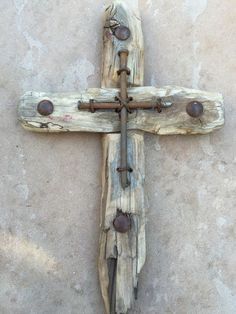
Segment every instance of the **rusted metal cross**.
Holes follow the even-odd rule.
[[[79,110],[89,110],[94,113],[97,110],[115,110],[119,113],[120,117],[121,140],[120,151],[120,160],[121,166],[116,170],[121,173],[121,184],[123,189],[127,188],[130,183],[128,179],[128,172],[134,171],[127,165],[127,128],[128,114],[134,110],[143,109],[156,109],[160,113],[162,110],[163,104],[161,103],[161,99],[157,99],[153,98],[153,101],[141,102],[137,102],[133,101],[132,97],[129,97],[127,88],[128,84],[127,76],[131,73],[129,68],[127,66],[129,51],[127,50],[121,50],[117,53],[120,58],[120,68],[117,72],[117,75],[120,76],[120,90],[119,95],[114,98],[119,102],[117,103],[112,102],[104,103],[95,103],[92,99],[89,104],[79,103]],[[115,36],[120,40],[126,40],[130,37],[130,33],[129,28],[123,26],[116,28]],[[202,112],[203,108],[202,104],[196,102],[189,107],[191,114],[195,114],[193,111],[195,107],[199,107]]]
[[[99,274],[102,294],[107,314],[124,314],[131,308],[138,291],[138,277],[145,262],[146,253],[145,234],[145,214],[146,208],[144,188],[145,171],[144,166],[144,146],[143,131],[161,135],[184,134],[206,134],[223,126],[224,120],[223,98],[220,94],[210,93],[173,86],[168,86],[163,88],[143,87],[144,60],[143,55],[143,39],[140,16],[138,10],[134,5],[128,6],[125,1],[118,0],[106,9],[106,18],[104,30],[104,42],[102,88],[89,89],[79,93],[59,93],[27,92],[22,98],[19,107],[19,118],[24,128],[35,132],[95,132],[104,133],[103,140],[104,155],[103,160],[100,250],[99,259]]]

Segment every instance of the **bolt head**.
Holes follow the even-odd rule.
[[[38,113],[44,116],[48,116],[52,114],[54,110],[54,107],[52,102],[48,100],[44,100],[40,102],[39,101],[37,108]]]
[[[131,32],[129,28],[125,26],[119,26],[115,29],[114,33],[115,37],[119,40],[123,41],[127,40],[131,36]]]
[[[186,108],[186,113],[187,111],[188,115],[194,118],[198,118],[203,114],[204,110],[203,104],[197,101],[193,101],[188,104]]]
[[[125,214],[121,213],[115,219],[113,223],[115,230],[120,233],[126,233],[130,230],[131,226],[131,220],[129,216]]]

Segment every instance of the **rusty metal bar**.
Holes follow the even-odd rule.
[[[94,102],[91,107],[91,103],[85,103],[79,102],[78,107],[79,110],[91,110],[92,108],[96,111],[97,110],[119,110],[120,108],[120,103],[116,102],[112,103],[106,102],[100,102],[96,103]],[[159,110],[160,107],[162,108],[165,106],[160,106],[159,102],[152,101],[140,102],[130,101],[128,106],[130,110],[145,109],[155,109]]]
[[[127,154],[127,128],[128,112],[127,108],[129,100],[128,101],[127,84],[128,84],[127,77],[128,73],[127,64],[128,56],[129,52],[127,50],[123,50],[119,52],[120,62],[120,70],[118,74],[120,75],[120,96],[119,94],[121,110],[120,112],[121,128],[121,158],[120,163],[121,161],[120,169],[122,169],[121,174],[121,184],[123,189],[127,188],[129,185],[128,175]]]

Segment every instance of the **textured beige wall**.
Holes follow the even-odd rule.
[[[98,251],[101,153],[100,136],[87,134],[39,135],[25,132],[17,122],[16,107],[20,97],[26,90],[57,91],[73,91],[88,87],[99,87],[100,81],[102,18],[105,0],[0,0],[0,24],[1,28],[0,51],[0,110],[1,114],[0,139],[0,314],[39,314],[103,314],[103,309],[98,282],[96,264]],[[221,92],[225,95],[226,115],[226,127],[212,135],[184,137],[178,136],[168,137],[146,136],[146,167],[147,171],[146,188],[150,206],[148,213],[147,234],[148,257],[141,277],[139,299],[132,313],[153,314],[175,313],[180,314],[234,314],[236,310],[236,146],[235,126],[236,72],[236,7],[235,0],[141,0],[140,5],[142,13],[146,52],[146,85],[161,85],[174,84]]]

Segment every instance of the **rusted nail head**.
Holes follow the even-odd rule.
[[[188,115],[194,118],[198,118],[202,115],[204,111],[204,107],[203,107],[202,103],[201,103],[197,101],[193,101],[188,104],[186,108],[186,113],[187,111]]]
[[[113,223],[115,230],[120,233],[126,233],[130,230],[131,226],[131,220],[129,216],[121,213],[115,219]]]
[[[114,33],[115,37],[119,40],[124,41],[128,39],[131,35],[130,29],[128,27],[124,26],[119,26],[115,29]]]
[[[53,113],[54,109],[53,103],[51,101],[47,100],[42,100],[44,101],[39,102],[37,108],[37,109],[39,113],[40,114],[44,116],[47,116]]]

